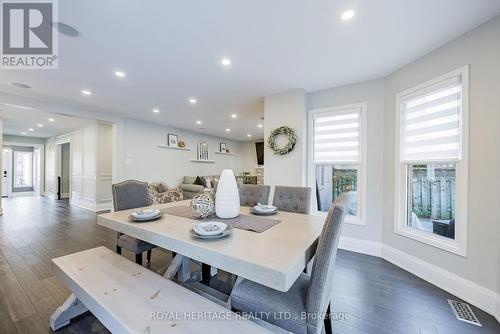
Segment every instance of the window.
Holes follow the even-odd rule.
[[[434,246],[465,256],[466,252],[467,212],[467,174],[468,167],[467,156],[468,126],[468,67],[464,67],[399,94],[397,98],[397,122],[396,197],[396,211],[395,232]]]
[[[32,148],[29,150],[25,150],[25,148],[13,148],[13,192],[33,191],[33,153]]]
[[[328,212],[333,202],[341,200],[347,207],[347,222],[362,224],[364,212],[363,206],[364,202],[365,158],[365,136],[364,132],[365,126],[364,122],[366,110],[366,103],[311,111],[309,115],[309,162],[310,160],[308,183],[315,191],[317,212]]]

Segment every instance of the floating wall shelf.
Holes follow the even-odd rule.
[[[192,162],[207,163],[215,163],[215,160],[206,160],[194,159],[189,160]]]
[[[162,144],[163,145],[158,145],[159,148],[173,149],[178,150],[191,151],[191,148],[184,147],[180,147],[170,146]]]
[[[224,155],[235,155],[235,153],[230,152],[232,153],[222,152],[216,151],[213,153]]]

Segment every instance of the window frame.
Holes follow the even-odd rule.
[[[420,242],[467,258],[468,222],[468,147],[469,135],[468,131],[469,125],[469,64],[457,69],[396,94],[395,143],[395,190],[394,233],[401,235]],[[415,94],[420,91],[424,91],[431,86],[444,80],[453,78],[461,75],[462,93],[460,143],[461,158],[457,160],[439,160],[431,161],[427,160],[409,163],[401,161],[401,141],[403,137],[402,114],[402,101],[404,97]],[[455,238],[452,239],[422,231],[407,225],[408,183],[408,164],[422,164],[443,163],[454,163],[456,167],[455,212]]]
[[[315,184],[316,176],[316,170],[314,160],[314,119],[316,115],[329,113],[333,114],[344,111],[347,109],[360,108],[360,159],[358,171],[357,189],[358,195],[358,206],[359,214],[356,216],[346,215],[345,223],[360,225],[366,225],[366,193],[367,171],[367,154],[366,150],[367,140],[367,103],[365,102],[351,104],[317,109],[312,109],[308,111],[308,150],[307,173],[307,185],[312,188],[311,207],[316,207],[316,188]],[[327,213],[315,209],[310,213],[326,217]],[[356,165],[350,161],[345,163],[338,163],[334,165]]]

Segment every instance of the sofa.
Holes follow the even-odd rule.
[[[205,186],[198,184],[194,184],[198,176],[184,176],[183,181],[179,186],[180,189],[182,189],[185,199],[191,199],[199,193],[205,189]],[[214,188],[218,181],[219,175],[209,175],[207,176],[200,176],[209,180],[210,180],[210,186],[207,188]]]
[[[167,185],[160,181],[155,181],[148,184],[148,192],[150,203],[153,205],[173,202],[180,201],[184,200],[183,190],[179,188],[169,189]]]

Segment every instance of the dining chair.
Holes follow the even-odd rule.
[[[119,211],[149,206],[150,202],[147,183],[134,180],[127,180],[113,185],[112,186],[112,190],[114,211]],[[142,265],[143,261],[143,253],[147,251],[147,262],[149,263],[151,259],[151,249],[158,247],[149,243],[118,232],[117,235],[116,253],[121,254],[122,247],[123,248],[134,253],[136,263]]]
[[[311,188],[307,187],[296,187],[280,186],[276,186],[275,189],[273,199],[273,205],[277,207],[279,211],[283,211],[297,213],[308,214],[310,211]]]
[[[231,307],[234,311],[254,315],[267,322],[294,333],[307,334],[317,334],[322,333],[323,327],[327,334],[332,332],[331,319],[331,303],[333,283],[333,272],[341,230],[345,215],[345,208],[341,206],[332,206],[329,211],[319,239],[311,275],[302,273],[287,292],[282,292],[248,280],[243,280],[235,286],[230,297]],[[284,317],[274,317],[265,315],[278,315],[288,311],[290,316]]]
[[[271,186],[265,185],[241,184],[239,187],[240,205],[243,206],[254,207],[257,203],[268,204],[269,201],[270,187]]]

